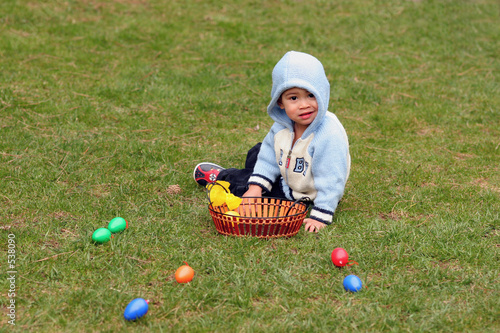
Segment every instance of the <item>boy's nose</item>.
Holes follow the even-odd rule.
[[[307,108],[309,105],[309,103],[307,99],[301,99],[300,102],[300,107],[303,108]]]

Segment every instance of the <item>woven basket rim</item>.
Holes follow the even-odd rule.
[[[303,206],[304,210],[291,215],[277,216],[258,217],[246,216],[236,216],[241,219],[260,220],[278,219],[294,217],[304,214],[309,208],[307,204],[302,200],[298,200],[294,201],[286,199],[274,197],[244,197],[251,199],[270,199],[279,200],[279,202],[290,202],[293,204],[288,208],[289,210],[296,205]],[[231,216],[233,215],[226,214],[218,211],[214,209],[210,202],[208,206],[209,211],[213,212],[214,214],[221,215]],[[270,203],[259,202],[260,204],[269,205]]]

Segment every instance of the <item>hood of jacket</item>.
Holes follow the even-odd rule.
[[[327,111],[328,107],[330,92],[330,85],[326,76],[323,66],[320,61],[313,56],[305,53],[294,51],[288,51],[280,60],[273,69],[272,76],[273,84],[271,94],[271,101],[267,109],[268,114],[275,122],[279,123],[293,131],[293,122],[286,114],[285,110],[278,105],[278,101],[283,92],[294,87],[305,89],[315,96],[318,104],[318,113],[315,119],[307,128],[302,137],[305,138],[311,134],[322,121]]]

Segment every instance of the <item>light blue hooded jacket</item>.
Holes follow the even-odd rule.
[[[290,51],[284,55],[275,67],[272,74],[273,84],[271,94],[271,101],[267,109],[269,115],[275,122],[263,141],[253,173],[248,183],[257,185],[270,192],[273,182],[279,178],[282,189],[289,200],[296,200],[302,198],[308,198],[314,202],[310,217],[326,224],[331,224],[334,212],[344,192],[345,185],[349,175],[350,165],[349,147],[346,132],[336,116],[327,110],[329,101],[330,86],[322,65],[314,56],[300,52]],[[316,97],[318,105],[318,112],[316,117],[303,134],[292,146],[294,138],[294,124],[277,102],[284,91],[295,87],[305,89]]]

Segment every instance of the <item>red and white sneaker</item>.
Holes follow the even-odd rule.
[[[196,165],[193,173],[193,177],[198,184],[205,186],[209,183],[215,182],[220,171],[224,170],[224,168],[218,165],[211,163],[207,162],[203,162]]]

